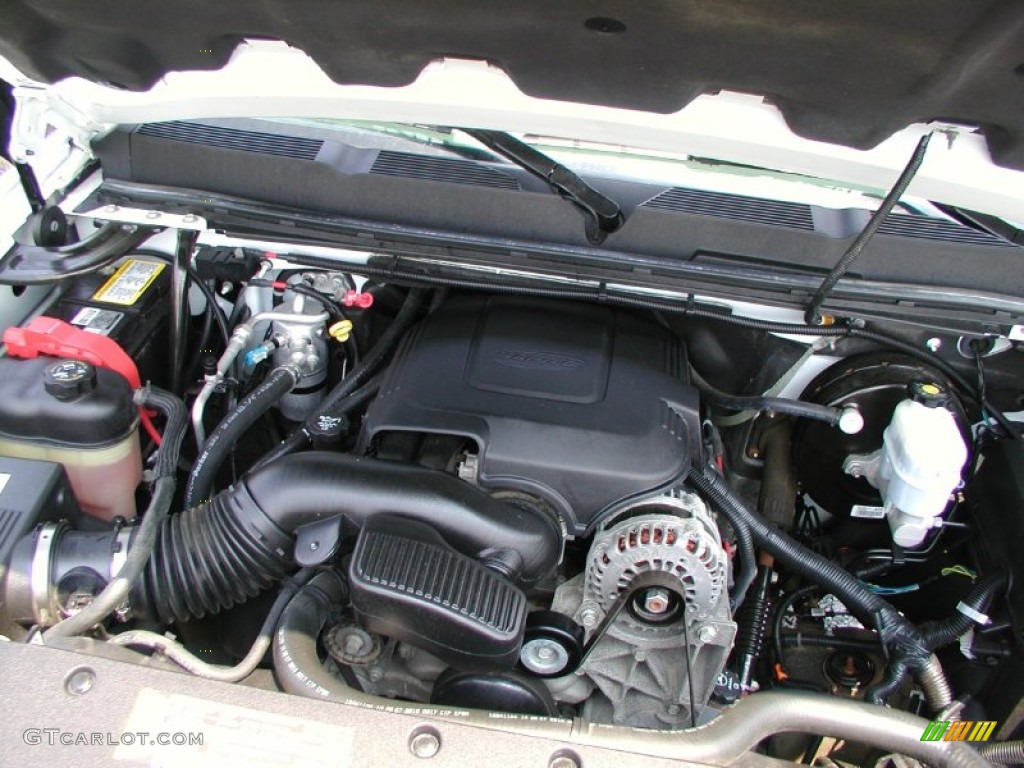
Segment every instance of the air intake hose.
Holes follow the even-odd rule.
[[[543,511],[502,502],[450,475],[418,467],[333,453],[309,452],[280,459],[251,474],[204,504],[187,510],[165,521],[138,596],[153,616],[167,622],[213,614],[250,599],[275,584],[293,569],[293,533],[303,525],[341,515],[351,528],[359,527],[375,514],[384,513],[407,517],[432,526],[455,548],[497,568],[521,585],[529,587],[552,571],[561,553],[561,533],[554,519]]]

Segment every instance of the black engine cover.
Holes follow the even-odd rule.
[[[697,392],[687,382],[685,350],[678,339],[658,325],[629,312],[605,306],[523,297],[464,294],[451,297],[406,337],[364,422],[362,449],[370,449],[381,435],[396,432],[455,435],[471,438],[479,448],[478,483],[486,489],[507,488],[541,495],[559,510],[573,534],[582,534],[621,500],[661,489],[683,475],[701,445]]]

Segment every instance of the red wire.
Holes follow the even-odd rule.
[[[140,420],[143,427],[156,445],[160,446],[162,442],[162,438],[152,421],[150,415],[144,410],[140,408]]]

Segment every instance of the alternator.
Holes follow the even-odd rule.
[[[727,592],[728,562],[715,522],[699,497],[681,491],[636,503],[595,536],[574,616],[587,630],[590,641],[606,616],[617,608],[619,599],[637,578],[652,571],[671,576],[675,583],[671,588],[651,587],[635,591],[590,652],[581,670],[602,695],[586,696],[584,714],[588,719],[651,728],[676,728],[700,722],[707,714],[706,704],[731,648],[737,625],[731,619]],[[570,581],[555,594],[558,609],[570,607],[573,588]],[[579,697],[580,692],[567,688],[555,691],[556,698]]]
[[[639,573],[657,570],[670,574],[677,579],[685,594],[687,619],[690,624],[707,618],[718,604],[726,584],[727,561],[717,529],[699,498],[689,494],[679,494],[646,501],[630,510],[634,513],[642,509],[651,511],[638,517],[628,517],[596,535],[591,550],[584,597],[596,603],[605,613]],[[655,591],[647,603],[652,621],[641,623],[658,624],[655,616],[668,610]]]

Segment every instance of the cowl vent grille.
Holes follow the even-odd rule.
[[[465,184],[510,190],[520,190],[519,182],[514,177],[483,165],[463,160],[441,158],[387,150],[383,150],[378,155],[371,169],[371,174],[451,183]]]
[[[321,140],[298,137],[284,136],[248,130],[233,129],[194,123],[180,122],[149,123],[138,129],[137,133],[144,136],[191,143],[227,149],[257,153],[310,161],[315,160],[323,144]]]
[[[814,229],[811,208],[802,204],[683,188],[673,188],[664,191],[642,204],[644,208],[687,214],[711,216],[738,221],[787,227],[809,231]]]

